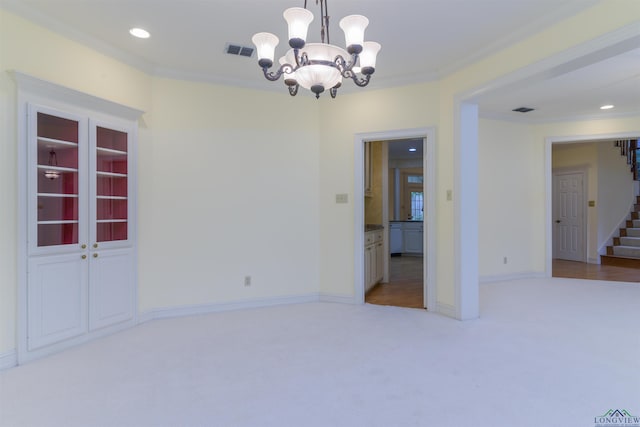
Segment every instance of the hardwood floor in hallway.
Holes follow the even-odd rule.
[[[584,279],[614,281],[631,282],[640,282],[640,269],[598,264],[592,264],[574,261],[554,259],[552,266],[552,277]]]
[[[390,279],[389,283],[382,283],[377,285],[368,292],[365,297],[365,302],[380,305],[386,305],[413,308],[424,308],[423,262],[423,257],[405,256],[391,257],[390,262]]]
[[[390,282],[378,284],[365,295],[365,303],[413,308],[424,308],[423,271],[423,257],[401,256],[402,257],[392,257],[390,261]],[[584,263],[580,262],[553,259],[552,276],[556,277],[597,280],[631,282],[640,282],[640,270],[632,268]]]

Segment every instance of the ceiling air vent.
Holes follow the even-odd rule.
[[[242,56],[246,57],[250,57],[253,55],[254,49],[253,47],[249,47],[243,46],[237,44],[227,43],[225,47],[225,53],[232,55]]]
[[[524,107],[521,107],[511,110],[515,112],[526,113],[532,111],[534,111],[534,108]]]

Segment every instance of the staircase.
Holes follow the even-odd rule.
[[[640,196],[637,196],[636,201],[624,228],[620,228],[619,233],[619,237],[613,237],[613,246],[607,246],[606,255],[601,255],[601,264],[606,265],[612,265],[625,267],[640,268]],[[614,142],[616,146],[620,147],[621,155],[625,156],[633,174],[633,179],[637,181],[640,180],[640,145],[638,140],[623,140]]]

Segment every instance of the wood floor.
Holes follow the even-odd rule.
[[[554,259],[552,266],[552,277],[575,278],[597,280],[632,282],[640,282],[640,269],[600,264],[591,264],[579,262]]]
[[[405,257],[392,257],[390,264],[390,282],[377,285],[366,294],[365,301],[372,304],[397,306],[411,308],[424,308],[423,283],[423,259],[419,257]],[[640,270],[638,269],[606,265],[590,264],[580,262],[560,260],[553,260],[552,269],[552,277],[614,281],[633,282],[640,282]]]
[[[423,283],[423,257],[403,256],[402,257],[390,257],[390,282],[378,284],[367,293],[365,297],[365,302],[373,304],[397,306],[411,308],[424,308]]]

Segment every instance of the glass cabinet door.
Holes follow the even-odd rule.
[[[66,245],[77,245],[81,237],[80,224],[81,216],[80,201],[81,197],[80,179],[81,155],[80,142],[81,126],[80,121],[35,110],[32,115],[35,120],[35,173],[35,205],[36,209],[35,244],[37,248]]]
[[[129,199],[129,134],[125,131],[95,125],[95,132],[95,243],[125,241],[129,239]]]

